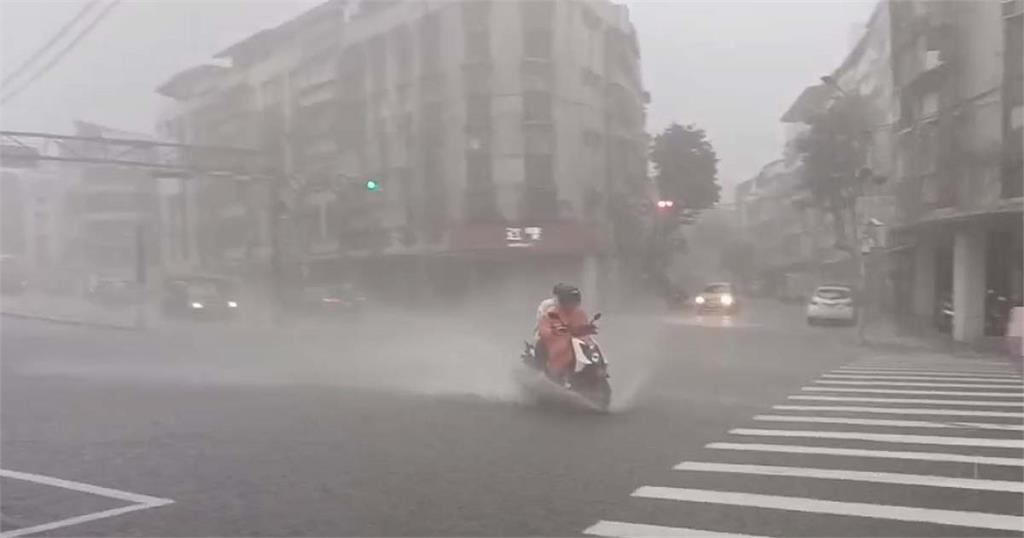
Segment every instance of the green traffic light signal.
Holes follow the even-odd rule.
[[[373,191],[375,192],[380,190],[380,184],[375,180],[366,180],[365,186],[368,191]]]

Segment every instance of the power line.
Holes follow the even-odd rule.
[[[66,46],[62,49],[46,64],[29,79],[19,87],[0,98],[0,104],[5,104],[31,86],[37,80],[47,73],[76,47],[78,43],[88,35],[110,12],[121,0],[115,0],[105,6],[93,20]]]
[[[71,20],[66,23],[40,48],[24,62],[16,68],[7,76],[3,80],[0,87],[7,87],[35,64],[41,58],[61,39],[95,6],[99,3],[99,0],[93,0],[82,7]]]

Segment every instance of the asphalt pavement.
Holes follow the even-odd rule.
[[[766,536],[958,536],[1023,534],[1024,407],[1020,371],[999,360],[857,347],[850,329],[806,327],[797,309],[767,303],[752,305],[733,320],[684,314],[620,315],[606,311],[599,339],[612,366],[613,412],[605,416],[567,407],[531,405],[512,382],[523,329],[468,313],[370,313],[362,320],[298,324],[276,331],[183,326],[148,332],[107,331],[4,318],[0,386],[0,538],[24,535],[79,536],[579,536],[743,535]]]

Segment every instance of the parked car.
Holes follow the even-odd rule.
[[[197,319],[227,319],[235,316],[239,308],[237,288],[230,279],[212,276],[191,276],[173,277],[165,280],[164,290],[161,305],[164,315]]]
[[[694,303],[698,314],[712,312],[726,314],[735,314],[739,308],[739,303],[735,288],[731,283],[723,282],[707,284],[704,289],[694,298]]]
[[[808,325],[815,325],[826,322],[850,324],[856,323],[858,314],[853,295],[853,291],[849,286],[839,285],[824,285],[815,289],[810,298],[806,308],[806,316]]]

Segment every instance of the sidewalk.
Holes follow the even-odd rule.
[[[48,295],[36,292],[27,292],[16,296],[3,296],[0,300],[0,312],[4,316],[8,316],[77,325],[128,330],[140,329],[140,312],[136,305],[128,305],[121,307],[105,307],[91,303],[78,296],[64,296]],[[147,319],[153,317],[146,312]]]
[[[948,334],[944,334],[925,324],[902,322],[889,318],[870,320],[865,329],[866,346],[880,351],[936,354],[968,359],[987,359],[1021,365],[1021,357],[1012,357],[1005,351],[1003,339],[996,337],[987,337],[982,341],[971,344],[954,341]]]

